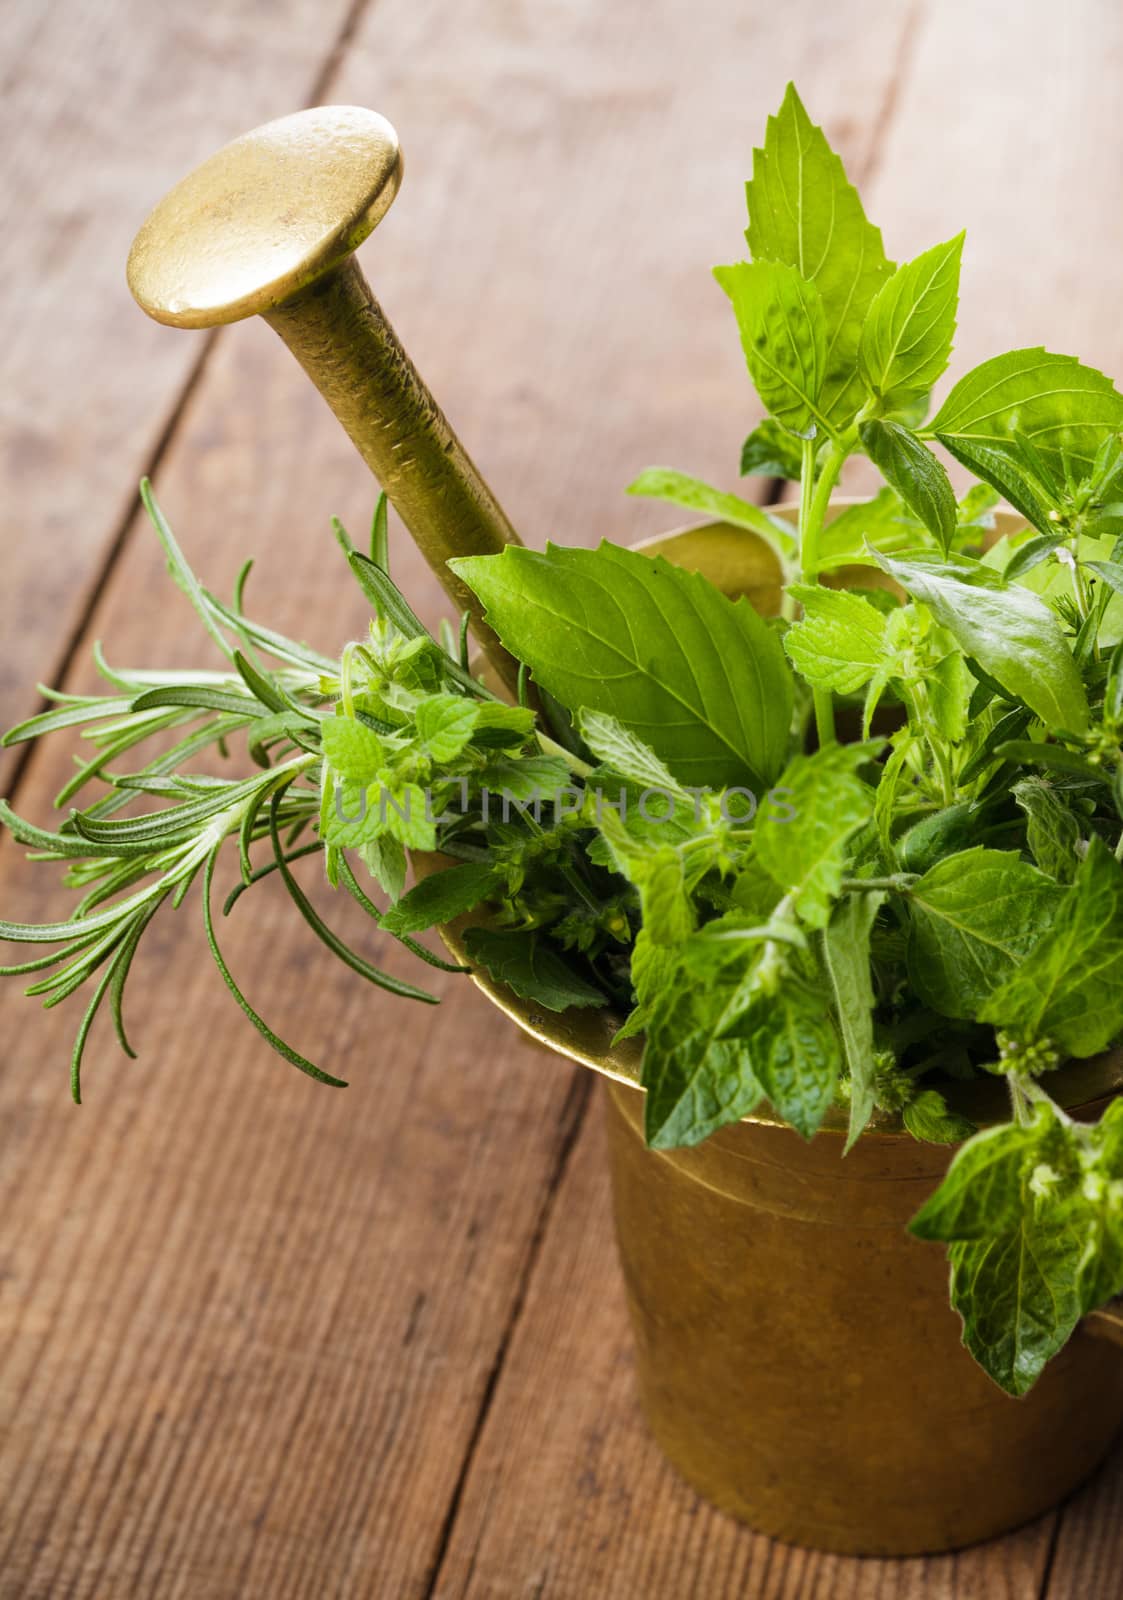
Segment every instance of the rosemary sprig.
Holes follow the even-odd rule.
[[[432,1004],[436,997],[378,969],[327,926],[294,876],[291,866],[305,856],[326,854],[328,873],[377,922],[381,917],[337,844],[326,850],[322,836],[297,844],[309,828],[320,828],[326,796],[320,733],[342,695],[354,696],[348,660],[354,652],[366,682],[380,682],[388,698],[385,717],[363,706],[355,713],[396,756],[412,761],[406,727],[412,691],[403,688],[422,653],[431,693],[447,700],[447,689],[485,699],[485,691],[464,669],[459,641],[453,654],[439,651],[388,578],[386,506],[380,497],[372,531],[372,560],[355,552],[341,529],[341,541],[365,591],[376,603],[378,644],[347,647],[344,666],[251,620],[243,609],[249,562],[240,571],[232,607],[217,600],[194,576],[146,480],[140,492],[173,574],[227,665],[221,670],[163,671],[112,667],[97,645],[94,658],[110,692],[80,696],[44,689],[49,708],[17,724],[1,742],[11,745],[74,729],[91,748],[55,799],[60,810],[92,787],[98,792],[52,830],[34,825],[0,801],[0,821],[35,859],[62,863],[65,884],[82,896],[67,921],[39,924],[0,921],[0,940],[54,948],[0,969],[0,975],[35,975],[29,990],[51,1008],[85,986],[93,986],[75,1038],[71,1061],[71,1094],[80,1102],[82,1062],[94,1022],[106,1000],[121,1050],[134,1056],[122,1019],[125,987],[140,941],[163,906],[179,907],[201,872],[204,927],[213,959],[237,1004],[278,1054],[321,1082],[343,1085],[280,1038],[251,1005],[231,973],[217,940],[211,899],[219,859],[228,841],[236,842],[241,878],[222,906],[227,915],[244,892],[267,877],[277,877],[310,928],[335,956],[368,981],[401,996]],[[226,756],[235,737],[242,738],[256,773],[228,778],[190,770],[191,761],[210,750]],[[459,971],[403,934],[400,942],[436,967]],[[163,745],[136,766],[135,753],[155,738]],[[263,864],[254,865],[254,849],[265,840],[269,853]],[[138,797],[155,803],[155,809],[135,810]]]

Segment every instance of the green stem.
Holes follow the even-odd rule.
[[[916,880],[916,874],[901,873],[887,876],[865,878],[843,877],[840,887],[842,892],[885,891],[907,894]]]
[[[804,439],[802,446],[800,519],[800,546],[801,574],[804,582],[818,583],[820,537],[832,494],[848,452],[845,446],[837,439],[830,444],[817,485],[814,474],[817,441]],[[812,692],[819,742],[821,746],[836,742],[833,696],[829,690],[817,688]]]

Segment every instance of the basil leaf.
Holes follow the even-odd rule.
[[[760,507],[736,495],[718,490],[697,479],[671,469],[655,467],[646,469],[628,487],[626,493],[660,499],[707,515],[756,533],[785,556],[793,556],[796,546],[790,525],[770,515]]]
[[[607,1003],[604,994],[576,974],[538,933],[508,932],[472,927],[465,935],[465,943],[470,959],[485,968],[494,980],[505,985],[522,998],[531,1000],[554,1012],[575,1008],[601,1007]]]
[[[1030,1039],[1048,1038],[1072,1056],[1086,1057],[1106,1048],[1123,1030],[1123,869],[1098,836],[1094,837],[1049,931],[979,1013],[980,1018],[1014,1030]]]
[[[1123,431],[1123,400],[1107,377],[1072,357],[1058,355],[1037,347],[1002,354],[973,369],[953,387],[929,428],[955,454],[958,447],[988,446],[1023,435],[1060,481],[1089,472],[1106,437]]]
[[[720,1127],[751,1113],[764,1094],[752,1067],[750,1052],[745,1042],[717,1037],[740,1003],[740,986],[702,989],[688,985],[666,989],[648,1024],[641,1077],[646,1090],[645,1135],[650,1148],[663,1149],[696,1144]]]
[[[818,571],[823,572],[846,562],[857,560],[869,561],[869,546],[878,549],[897,549],[915,543],[917,524],[894,490],[886,486],[867,502],[847,507],[824,526],[820,540]]]
[[[912,432],[893,421],[872,421],[862,425],[860,435],[868,455],[903,501],[928,529],[946,554],[950,548],[957,530],[957,504],[948,475],[936,458]]]
[[[900,268],[880,287],[863,322],[858,351],[858,366],[865,385],[874,396],[899,404],[926,394],[948,365],[955,330],[961,258],[965,234],[961,233],[956,238],[934,247]]]
[[[1059,622],[1047,603],[1017,584],[1005,588],[985,566],[960,560],[946,563],[920,553],[899,560],[874,551],[876,561],[915,598],[925,603],[967,656],[972,657],[1006,689],[1018,697],[1051,729],[1082,732],[1089,724],[1088,703],[1080,675]]]
[[[820,128],[811,122],[793,86],[789,84],[779,113],[768,120],[763,148],[754,150],[752,177],[746,187],[749,221],[746,237],[753,258],[785,262],[816,283],[822,303],[828,339],[820,408],[836,429],[847,426],[863,402],[863,390],[856,366],[861,325],[875,294],[893,270],[884,253],[880,231],[866,219],[859,197]]]
[[[797,481],[802,477],[802,453],[799,440],[771,418],[765,418],[746,438],[742,448],[740,470],[742,475],[757,474]]]
[[[822,960],[831,991],[850,1082],[850,1115],[849,1130],[844,1153],[848,1153],[866,1126],[875,1106],[875,1076],[872,1013],[875,1001],[871,977],[870,934],[884,895],[881,891],[849,894],[836,909],[822,936]]]
[[[938,440],[961,465],[993,487],[1040,532],[1047,535],[1055,529],[1049,518],[1050,509],[1055,509],[1054,499],[1025,468],[1015,445],[999,440],[987,442],[955,438],[949,434],[936,433]]]
[[[763,404],[775,419],[807,438],[831,427],[818,403],[825,376],[827,353],[826,319],[818,290],[793,267],[769,260],[714,268],[714,276],[733,304],[749,373]]]
[[[871,602],[849,591],[828,589],[817,585],[791,584],[788,591],[803,608],[803,617],[787,631],[782,644],[790,660],[807,683],[843,694],[855,694],[881,666],[886,656],[886,618]]]
[[[974,847],[943,858],[909,889],[910,924],[907,959],[910,979],[922,1003],[949,1017],[973,1021],[986,1001],[1053,926],[1067,892],[1013,852]]]
[[[701,576],[606,542],[597,550],[549,547],[544,554],[513,546],[497,556],[464,558],[451,563],[485,603],[488,619],[512,654],[529,665],[540,685],[570,709],[605,711],[645,742],[680,782],[716,785],[749,781],[766,788],[781,769],[788,747],[793,697],[793,681],[776,634],[744,601],[732,602]]]
[[[487,898],[496,887],[498,876],[490,866],[474,863],[463,863],[431,874],[421,879],[390,909],[381,917],[380,927],[396,936],[427,929],[450,921],[472,909]]]
[[[877,742],[847,746],[829,745],[809,756],[796,756],[769,795],[776,802],[763,810],[754,833],[756,852],[762,866],[782,889],[793,895],[799,915],[811,927],[825,927],[829,921],[832,903],[839,895],[848,840],[873,815],[875,792],[858,777],[858,769],[869,762],[882,746]]]
[[[821,1000],[794,983],[783,983],[776,993],[756,996],[732,1033],[747,1044],[752,1069],[776,1111],[806,1140],[814,1135],[832,1101],[843,1061],[838,1036]]]

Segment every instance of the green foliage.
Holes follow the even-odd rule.
[[[784,556],[792,555],[796,542],[787,523],[739,496],[713,488],[701,481],[670,469],[650,468],[641,473],[628,487],[628,494],[659,499],[757,533]]]
[[[379,498],[366,555],[335,522],[335,536],[373,615],[368,631],[329,658],[247,617],[244,568],[228,605],[193,574],[146,484],[141,490],[172,574],[218,653],[217,666],[184,672],[117,670],[98,653],[106,694],[48,694],[48,708],[10,731],[6,745],[68,732],[87,746],[57,797],[58,825],[41,828],[0,802],[0,821],[36,859],[58,864],[77,901],[61,923],[0,923],[0,936],[32,951],[11,967],[49,1007],[85,988],[70,1070],[74,1097],[102,1006],[129,1054],[122,999],[135,952],[157,914],[177,907],[200,879],[204,933],[219,973],[250,1022],[285,1059],[325,1083],[342,1083],[277,1036],[238,985],[223,955],[214,903],[222,853],[236,866],[225,914],[269,877],[323,946],[364,981],[423,1003],[433,996],[380,970],[327,922],[298,876],[315,855],[329,884],[427,964],[450,967],[413,936],[471,913],[466,945],[474,968],[543,1011],[606,1007],[623,1038],[642,1035],[646,1139],[660,1150],[695,1143],[763,1104],[807,1138],[826,1122],[854,1144],[875,1117],[922,1140],[961,1147],[912,1229],[949,1247],[952,1292],[969,1350],[1010,1393],[1024,1393],[1085,1311],[1123,1288],[1123,1102],[1087,1125],[1061,1111],[1067,1063],[1123,1041],[1123,403],[1107,376],[1038,348],[998,356],[962,376],[927,423],[928,392],[946,368],[954,339],[962,235],[894,270],[837,157],[790,88],[753,161],[747,239],[753,260],[716,269],[735,311],[748,370],[768,414],[746,438],[740,468],[800,482],[798,524],[666,467],[646,471],[630,486],[768,541],[784,584],[781,616],[766,620],[697,573],[619,547],[523,549],[453,563],[524,670],[518,706],[503,703],[472,674],[464,618],[432,637],[390,577],[386,498]],[[955,1083],[987,1074],[1006,1081],[1011,1118],[978,1132],[957,1110]],[[844,465],[861,452],[885,482],[866,500],[831,514]],[[933,446],[944,448],[977,479],[958,503]],[[1001,494],[1027,525],[995,539],[994,505]],[[408,889],[411,854],[435,852]],[[215,754],[239,768],[215,777]]]
[[[825,355],[820,396],[822,412],[835,429],[847,426],[863,402],[862,386],[857,369],[857,352],[864,320],[877,292],[893,271],[884,254],[879,230],[867,221],[858,194],[846,177],[843,165],[819,128],[812,124],[793,85],[788,86],[780,112],[769,118],[763,147],[753,151],[753,176],[746,186],[749,220],[746,238],[754,260],[784,263],[816,286],[825,330]]]
[[[788,741],[793,693],[778,639],[744,601],[732,603],[698,575],[604,543],[596,551],[549,546],[544,554],[510,546],[500,557],[472,557],[454,562],[457,572],[483,600],[489,621],[511,652],[529,665],[538,683],[565,706],[605,711],[643,738],[680,781],[713,785],[747,782],[767,786],[782,768]],[[664,651],[650,648],[656,637],[667,641]]]

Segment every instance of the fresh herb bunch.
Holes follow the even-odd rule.
[[[454,563],[552,712],[499,702],[470,671],[464,626],[431,639],[388,577],[385,501],[379,501],[369,558],[336,531],[375,615],[368,635],[332,662],[248,620],[239,591],[226,607],[198,584],[146,489],[143,493],[175,574],[228,663],[221,673],[104,672],[114,692],[100,699],[53,695],[54,708],[9,733],[7,743],[82,724],[96,751],[57,798],[62,807],[92,782],[108,791],[48,833],[3,810],[3,821],[40,859],[61,860],[83,899],[67,924],[0,927],[0,936],[59,947],[8,972],[51,972],[31,987],[51,1005],[93,981],[73,1058],[74,1095],[90,1024],[106,996],[124,1049],[121,996],[138,940],[165,900],[176,906],[201,872],[207,936],[223,977],[255,1025],[295,1065],[337,1084],[275,1036],[237,988],[216,943],[211,884],[224,843],[236,840],[242,874],[224,909],[263,876],[277,874],[319,939],[369,981],[421,1000],[431,997],[380,972],[328,928],[294,878],[293,861],[319,851],[329,880],[429,962],[414,934],[473,911],[468,952],[491,976],[547,1009],[607,1005],[643,1043],[646,1137],[655,1148],[691,1144],[767,1102],[806,1138],[836,1104],[849,1109],[848,1149],[874,1118],[898,1114],[914,1137],[961,1146],[912,1230],[950,1245],[953,1296],[972,1353],[1007,1391],[1025,1392],[1086,1311],[1123,1289],[1123,1110],[1116,1100],[1097,1124],[1074,1122],[1062,1108],[1065,1062],[1098,1054],[1123,1037],[1123,399],[1106,377],[1073,359],[1030,348],[995,357],[961,377],[929,420],[929,393],[950,361],[963,235],[894,268],[835,154],[790,87],[755,159],[748,191],[750,260],[715,271],[735,311],[750,375],[770,416],[745,440],[741,470],[799,482],[799,523],[675,472],[652,469],[631,486],[743,528],[747,558],[773,562],[782,614],[767,620],[693,572],[613,546],[507,551]],[[978,1132],[955,1110],[948,1080],[1004,1077],[1012,1120]],[[842,466],[865,454],[886,482],[871,500],[831,515]],[[234,780],[190,775],[192,758],[243,737],[257,772]],[[441,852],[455,863],[406,887],[407,852]],[[935,443],[978,480],[958,502]],[[144,739],[172,735],[136,772],[118,765]],[[1023,521],[1000,537],[992,511],[1001,496]],[[119,814],[139,794],[167,803],[143,815]]]

